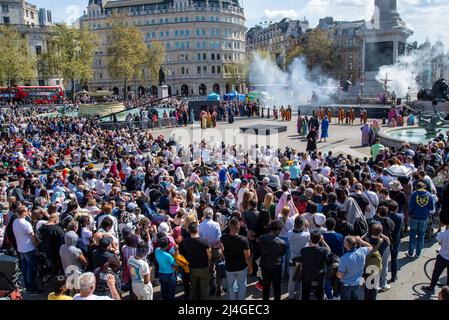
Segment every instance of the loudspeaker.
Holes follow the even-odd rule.
[[[11,291],[15,290],[15,285],[18,281],[19,272],[19,259],[5,254],[0,254],[0,290]]]

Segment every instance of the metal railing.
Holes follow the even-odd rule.
[[[181,127],[183,124],[179,122],[175,117],[171,117],[169,118],[160,118],[155,121],[151,119],[144,121],[117,122],[101,122],[97,124],[101,127],[111,129],[116,129],[127,128],[131,130],[161,129],[179,127]]]

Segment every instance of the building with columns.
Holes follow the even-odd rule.
[[[237,0],[118,0],[114,1],[104,0],[90,0],[87,10],[80,20],[81,27],[87,27],[99,36],[101,40],[101,45],[97,50],[94,60],[94,77],[89,83],[89,90],[109,90],[119,94],[124,92],[122,79],[112,79],[108,73],[107,67],[108,37],[110,30],[109,20],[113,13],[124,14],[127,24],[136,26],[141,32],[144,40],[150,47],[152,42],[158,41],[162,43],[166,51],[166,57],[163,66],[166,77],[166,83],[169,87],[169,93],[173,94],[178,93],[185,95],[206,95],[212,92],[223,94],[234,89],[245,92],[244,84],[234,84],[231,75],[225,73],[225,65],[233,63],[243,63],[245,59],[245,18],[243,9]],[[149,83],[145,81],[131,81],[128,89],[140,94],[157,94],[158,88],[158,83]]]

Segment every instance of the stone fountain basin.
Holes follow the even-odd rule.
[[[436,135],[427,136],[424,128],[417,126],[413,126],[389,128],[382,128],[378,135],[383,145],[389,147],[394,147],[399,148],[404,142],[408,142],[412,145],[427,144],[429,140],[431,140],[439,134],[442,133],[445,135],[446,131],[449,131],[449,125],[437,127],[437,131]]]

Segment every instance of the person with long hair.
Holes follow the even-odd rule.
[[[270,214],[270,216],[272,220],[275,219],[276,203],[275,205],[274,198],[275,198],[273,193],[267,193],[261,206],[261,210],[267,210]]]
[[[279,237],[284,241],[286,245],[286,249],[285,253],[282,257],[282,275],[283,279],[288,278],[288,272],[289,270],[288,265],[290,258],[290,253],[288,235],[289,231],[293,230],[294,226],[294,220],[296,217],[296,215],[290,216],[291,210],[288,206],[285,206],[278,215],[277,219],[283,222],[283,226],[280,232]]]

